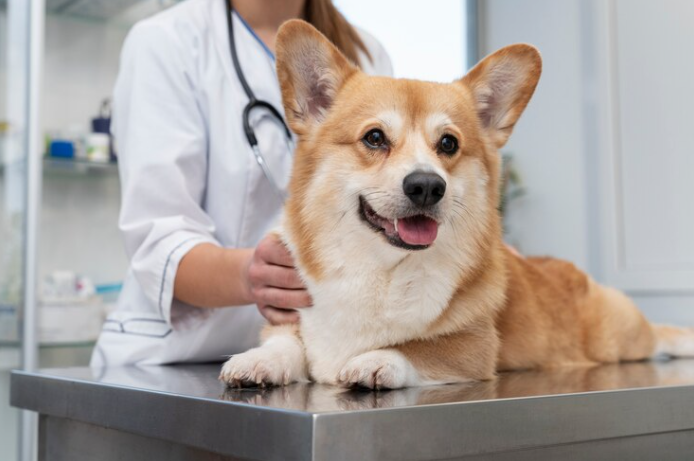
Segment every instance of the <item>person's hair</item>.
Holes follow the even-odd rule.
[[[357,65],[361,64],[359,58],[358,52],[362,51],[367,58],[371,61],[372,57],[356,30],[344,17],[334,5],[331,0],[306,0],[304,14],[305,20],[314,26],[322,33],[351,61]]]

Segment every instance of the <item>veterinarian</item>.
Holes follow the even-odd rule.
[[[307,308],[312,302],[294,269],[291,256],[278,240],[266,236],[278,220],[292,163],[292,140],[285,124],[274,60],[274,43],[277,30],[284,20],[300,17],[312,23],[367,73],[390,75],[392,71],[388,55],[373,37],[349,25],[329,0],[232,0],[188,0],[134,26],[125,42],[114,95],[113,130],[118,151],[122,196],[120,224],[130,265],[116,310],[107,317],[91,361],[93,366],[215,361],[255,346],[265,317],[273,325],[298,321],[297,309]]]

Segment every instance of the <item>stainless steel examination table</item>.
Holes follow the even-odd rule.
[[[387,391],[347,391],[323,385],[292,385],[285,388],[230,390],[217,381],[219,365],[152,367],[50,369],[34,373],[16,372],[12,375],[11,404],[40,413],[39,459],[44,461],[119,460],[135,461],[224,460],[534,460],[694,460],[694,359],[665,362],[645,362],[551,371],[506,373],[493,382]]]

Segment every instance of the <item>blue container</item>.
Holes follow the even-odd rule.
[[[74,144],[70,141],[62,140],[53,140],[50,144],[50,149],[49,153],[51,157],[58,158],[74,158],[75,154]]]

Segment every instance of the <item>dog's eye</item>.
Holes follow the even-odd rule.
[[[438,150],[442,153],[449,155],[455,154],[458,149],[458,140],[454,136],[450,135],[444,135],[439,142]]]
[[[378,129],[372,129],[366,133],[362,140],[367,147],[374,149],[383,148],[386,144],[386,139],[385,135],[382,130]]]

